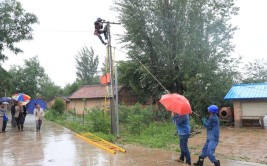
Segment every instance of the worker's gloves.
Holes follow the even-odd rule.
[[[207,119],[206,118],[202,118],[202,122],[203,124],[206,123]]]

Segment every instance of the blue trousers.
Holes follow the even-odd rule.
[[[202,153],[200,157],[204,158],[208,157],[211,162],[213,163],[217,161],[214,155],[216,148],[218,144],[218,142],[213,140],[206,140],[206,142],[202,150]]]
[[[181,152],[180,159],[184,161],[184,158],[186,158],[186,163],[191,165],[191,160],[190,153],[188,147],[188,142],[189,134],[187,135],[179,135],[180,141],[180,146]]]

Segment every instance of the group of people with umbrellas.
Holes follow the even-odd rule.
[[[23,131],[24,129],[24,124],[27,113],[31,113],[32,114],[34,113],[36,121],[36,132],[40,131],[43,115],[44,117],[44,110],[42,110],[46,108],[46,103],[40,99],[33,100],[29,100],[32,98],[30,96],[23,93],[19,93],[12,96],[12,98],[6,97],[4,97],[0,98],[0,126],[1,132],[5,132],[6,127],[8,119],[7,114],[7,106],[9,103],[13,103],[10,109],[11,111],[11,126],[19,128],[18,129],[18,131]]]
[[[172,112],[172,119],[176,126],[180,142],[180,147],[181,153],[179,159],[175,160],[178,162],[182,162],[182,163],[186,162],[186,165],[191,165],[191,160],[190,153],[188,147],[188,139],[190,135],[190,128],[189,117],[192,112],[190,104],[188,100],[184,96],[177,94],[166,94],[161,97],[160,102],[165,108],[167,110]],[[220,166],[220,161],[214,156],[215,150],[219,142],[219,131],[220,133],[219,124],[219,119],[217,115],[219,108],[215,105],[211,105],[207,108],[210,115],[208,119],[202,118],[203,125],[207,130],[207,138],[204,147],[202,148],[202,152],[197,162],[193,163],[193,165],[198,166],[203,166],[204,162],[204,158],[208,157],[211,162],[216,166]],[[194,113],[198,116],[200,115]]]

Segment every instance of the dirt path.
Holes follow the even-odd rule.
[[[185,164],[178,163],[173,160],[177,159],[179,154],[173,152],[156,149],[145,148],[143,147],[132,145],[126,145],[125,147],[128,151],[126,155],[125,154],[126,159],[130,160],[131,161],[131,165],[138,166],[148,166],[146,165],[152,166],[156,165],[163,166],[185,166]],[[219,158],[222,166],[263,166],[266,164],[262,164],[250,162],[240,161],[230,160],[222,158]],[[206,159],[204,163],[205,166],[214,166],[214,164],[210,163],[208,159]],[[198,156],[196,155],[191,155],[192,161],[193,162],[197,161]]]
[[[221,128],[220,141],[216,151],[216,155],[219,160],[221,160],[223,166],[248,166],[267,165],[267,130],[261,129],[244,128],[240,129],[223,127]],[[182,164],[174,162],[174,159],[177,159],[179,155],[178,153],[156,149],[145,148],[138,146],[130,145],[124,146],[128,151],[126,155],[137,165],[145,162],[149,165],[177,165]],[[200,134],[196,135],[189,139],[189,146],[193,163],[195,161],[196,161],[200,153],[206,138],[206,133],[204,128]],[[205,161],[205,166],[210,166],[212,165],[207,158]]]
[[[216,151],[216,156],[223,159],[236,160],[266,164],[267,166],[267,130],[263,129],[255,128],[243,128],[239,129],[235,128],[223,127],[225,128],[221,128],[220,138],[220,142]],[[191,138],[189,142],[191,153],[197,155],[201,152],[201,149],[205,140],[206,133],[204,129],[203,132]]]
[[[32,115],[28,115],[26,119],[25,130],[20,133],[17,129],[10,126],[10,121],[8,124],[6,133],[0,133],[0,148],[2,151],[0,154],[0,166],[47,166],[57,166],[61,165],[68,166],[133,166],[176,165],[184,165],[174,161],[178,156],[178,154],[168,151],[146,148],[140,146],[128,145],[122,146],[127,150],[127,154],[119,153],[114,155],[90,145],[79,139],[74,137],[74,133],[67,129],[54,123],[48,121],[44,121],[40,134],[35,132],[35,123]],[[226,128],[222,130],[220,145],[217,150],[217,155],[222,162],[222,166],[258,166],[259,164],[235,161],[231,161],[233,160],[247,161],[267,164],[267,157],[266,148],[267,130],[241,129],[232,129]],[[204,132],[191,138],[189,143],[192,156],[192,161],[195,161],[205,140],[205,134]],[[207,159],[205,165],[206,166],[211,165]],[[237,145],[240,141],[242,145]]]

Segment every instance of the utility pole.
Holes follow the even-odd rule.
[[[111,92],[110,101],[110,105],[111,123],[111,130],[112,134],[116,134],[117,133],[116,120],[115,106],[114,95],[114,89],[113,84],[114,80],[113,67],[112,53],[111,36],[110,25],[113,24],[121,24],[119,23],[111,22],[107,21],[107,26],[108,44],[108,59],[109,63],[110,77],[110,86]]]
[[[119,118],[118,103],[119,99],[118,92],[118,73],[117,69],[118,65],[117,63],[115,66],[115,82],[116,92],[115,90],[116,96],[116,107],[115,105],[116,111],[115,110],[116,114],[116,130],[117,138],[120,138],[119,127]]]

